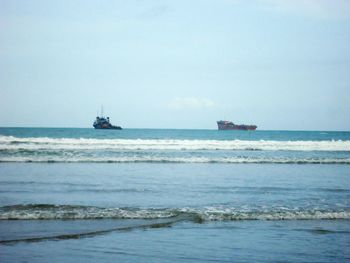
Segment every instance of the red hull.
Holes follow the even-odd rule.
[[[237,125],[229,121],[218,121],[217,123],[219,131],[220,130],[256,130],[257,126],[255,125]]]

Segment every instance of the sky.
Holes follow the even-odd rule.
[[[91,127],[97,113],[103,104],[105,114],[111,118],[112,124],[128,128],[167,128],[216,129],[216,120],[226,119],[238,124],[255,124],[262,130],[350,130],[350,0],[191,0],[161,0],[95,1],[83,0],[37,1],[0,0],[0,127]]]

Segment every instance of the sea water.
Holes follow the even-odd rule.
[[[33,262],[119,261],[124,262],[205,262],[211,261],[230,262],[345,262],[350,260],[350,132],[298,131],[240,131],[139,129],[109,130],[48,128],[0,128],[0,262],[28,261]]]

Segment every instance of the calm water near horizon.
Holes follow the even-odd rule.
[[[78,262],[114,261],[129,262],[326,262],[348,262],[350,258],[350,132],[300,131],[238,131],[147,129],[103,130],[62,128],[0,128],[0,262]]]

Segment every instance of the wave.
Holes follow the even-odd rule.
[[[172,211],[165,210],[145,209],[119,208],[103,208],[88,206],[58,205],[42,204],[37,204],[33,205],[19,205],[0,207],[0,220],[35,220],[66,219],[147,219],[168,218],[176,216]]]
[[[195,140],[117,139],[93,139],[49,138],[45,137],[35,138],[19,138],[11,136],[0,136],[0,162],[25,162],[54,163],[58,162],[93,163],[232,163],[264,163],[287,164],[350,164],[350,141],[255,141],[233,140]]]
[[[321,220],[350,219],[350,211],[346,210],[331,210],[309,209],[299,209],[279,208],[242,210],[231,208],[214,207],[196,208],[166,208],[162,209],[144,208],[104,208],[89,206],[59,205],[42,204],[33,204],[29,205],[17,205],[0,207],[0,220],[60,220],[105,219],[156,219],[175,218],[183,220],[190,220],[195,222],[214,221],[258,220]]]
[[[180,220],[172,219],[164,220],[155,220],[149,221],[149,220],[141,222],[137,224],[128,225],[124,226],[120,226],[104,229],[99,229],[93,230],[93,229],[86,231],[87,230],[80,232],[78,227],[77,230],[79,232],[72,231],[68,231],[65,233],[58,234],[60,233],[55,232],[50,235],[50,231],[45,232],[44,236],[40,234],[37,236],[28,237],[24,236],[18,236],[17,238],[0,240],[0,244],[8,245],[10,244],[14,244],[22,242],[28,243],[45,241],[54,240],[81,239],[82,238],[93,237],[106,234],[117,231],[128,231],[136,229],[159,228],[168,227]]]
[[[10,136],[0,136],[0,150],[118,150],[122,151],[129,150],[199,150],[203,151],[208,150],[246,150],[250,151],[254,150],[273,151],[350,151],[350,140],[346,140],[308,141],[284,141],[262,140],[257,141],[243,140],[189,140],[167,139],[98,139],[76,138],[50,138],[46,137],[32,138],[22,138]]]
[[[234,164],[267,164],[271,163],[276,164],[350,164],[350,158],[339,159],[319,158],[312,158],[308,159],[302,158],[250,158],[252,157],[244,158],[238,158],[234,157],[230,158],[217,158],[195,157],[191,158],[171,157],[160,157],[145,156],[141,157],[124,157],[112,158],[104,157],[100,158],[96,157],[92,158],[88,157],[75,157],[73,158],[57,157],[52,158],[48,157],[40,158],[14,157],[0,158],[0,162],[18,162],[41,163],[211,163]]]
[[[212,157],[165,157],[149,156],[140,156],[136,157],[132,156],[118,157],[99,157],[81,156],[83,157],[76,156],[72,157],[68,156],[46,156],[42,157],[30,156],[31,157],[16,156],[0,157],[0,162],[10,162],[49,163],[208,163],[231,164],[308,164],[350,164],[350,158],[304,158],[282,157],[274,157],[270,158],[258,157],[218,157],[220,158]]]

